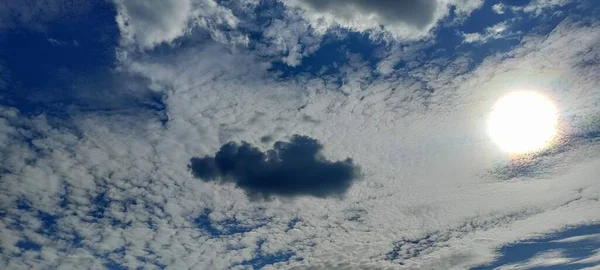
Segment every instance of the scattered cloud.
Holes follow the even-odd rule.
[[[492,7],[493,12],[497,14],[504,14],[504,9],[505,7],[503,3],[496,3],[498,4],[494,4]]]
[[[482,5],[483,1],[478,0],[426,1],[421,0],[401,1],[377,0],[379,1],[353,0],[342,2],[338,1],[288,0],[284,2],[290,6],[299,7],[305,10],[305,16],[311,23],[314,28],[324,31],[337,25],[357,31],[371,31],[378,32],[382,30],[388,32],[395,38],[401,40],[417,40],[428,36],[437,23],[449,14],[451,7],[456,8],[456,13],[460,16],[465,16]]]
[[[343,195],[359,177],[358,169],[349,158],[343,161],[328,161],[319,153],[323,147],[317,140],[304,136],[294,135],[289,142],[278,141],[273,144],[273,149],[264,152],[244,141],[239,145],[233,142],[223,145],[214,157],[192,158],[189,167],[195,176],[206,182],[217,181],[223,183],[232,182],[252,195],[261,195],[267,198],[274,195],[285,196],[292,196],[307,195],[319,197],[326,197],[334,195]]]
[[[59,40],[51,38],[48,38],[47,41],[51,44],[55,46],[61,47],[68,46],[76,47],[80,45],[79,44],[78,42],[74,40],[71,42]]]
[[[522,11],[526,12],[527,13],[534,13],[537,17],[541,14],[546,10],[550,10],[554,9],[558,7],[561,7],[573,2],[573,0],[534,0],[529,3],[526,6],[522,7]]]
[[[563,265],[570,262],[570,259],[566,257],[564,253],[560,250],[552,250],[554,251],[549,251],[538,255],[524,262],[515,264],[502,266],[496,269],[503,270],[515,270],[522,269],[520,270],[530,269],[538,267],[547,267],[559,265]]]
[[[359,47],[359,52],[349,52],[345,31],[357,30],[361,36],[387,22],[407,29],[409,37],[418,39],[439,25],[449,4],[460,14],[469,10],[494,15],[490,9],[475,10],[480,1],[439,1],[442,12],[434,14],[435,26],[419,28],[384,12],[361,7],[355,17],[377,12],[372,28],[339,29],[351,24],[334,12],[330,14],[308,2],[249,1],[191,1],[161,3],[164,13],[144,4],[121,1],[115,6],[122,17],[120,50],[132,52],[118,67],[115,83],[82,82],[85,87],[115,90],[136,102],[123,102],[122,95],[111,95],[107,101],[105,92],[85,91],[91,107],[62,117],[46,113],[26,115],[7,105],[0,105],[0,200],[3,206],[0,210],[0,268],[131,268],[224,269],[229,268],[322,269],[465,269],[496,261],[501,247],[563,228],[599,222],[598,147],[591,123],[580,119],[598,114],[598,78],[599,26],[593,22],[582,23],[568,18],[546,32],[525,33],[521,43],[489,53],[462,50],[466,47],[429,40],[412,44],[394,41]],[[585,134],[576,129],[590,124],[588,137],[541,162],[554,166],[553,157],[561,160],[564,170],[530,181],[491,181],[480,176],[507,160],[485,135],[485,116],[497,97],[516,88],[535,88],[546,93],[558,104],[567,134]],[[333,47],[349,57],[337,62],[333,71],[317,75],[307,72],[282,76],[280,67],[270,62],[279,61],[300,70],[310,64],[299,60],[321,49],[323,34],[313,27],[319,23],[312,15],[324,17],[325,31],[342,33]],[[594,260],[595,255],[575,257],[546,253],[548,259]],[[231,47],[227,44],[245,36],[249,32],[249,46]],[[266,147],[290,134],[307,134]],[[295,181],[289,182],[272,180],[277,173]],[[253,200],[251,195],[275,197],[270,200]],[[360,50],[373,46],[376,57]],[[90,44],[82,42],[78,49],[85,50]],[[47,46],[54,48],[45,37],[40,40]],[[358,163],[362,180],[356,181]],[[538,172],[545,167],[532,166],[532,171]],[[172,9],[181,4],[185,13]],[[52,35],[57,41],[72,39]],[[529,262],[521,258],[508,264]],[[336,177],[322,178],[323,171]]]
[[[558,240],[554,240],[551,242],[560,243],[570,243],[588,241],[596,241],[600,242],[600,234],[590,234],[586,235],[576,236],[560,239]]]
[[[273,57],[292,67],[300,66],[303,58],[315,52],[320,47],[323,37],[323,33],[316,33],[309,23],[303,19],[301,15],[293,12],[286,12],[283,18],[276,18],[270,21],[267,27],[262,32],[262,37],[263,42],[256,44],[260,54],[264,56]]]
[[[600,248],[593,251],[595,252],[590,256],[586,258],[581,259],[576,261],[573,261],[572,264],[596,264],[600,263]],[[594,269],[594,267],[589,267],[591,268],[585,268],[588,269]],[[598,236],[594,239],[598,240]]]
[[[464,43],[484,43],[490,40],[496,39],[500,39],[505,37],[508,35],[507,30],[510,26],[508,21],[505,21],[486,28],[484,33],[463,33]]]
[[[146,1],[142,2],[130,0],[114,0],[117,10],[116,20],[119,26],[123,45],[137,47],[143,50],[151,49],[161,44],[169,44],[181,37],[191,34],[194,28],[200,28],[208,31],[214,40],[225,42],[247,42],[245,37],[229,35],[221,29],[235,29],[238,21],[231,11],[212,0],[192,0]]]

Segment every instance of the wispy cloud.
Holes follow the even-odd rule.
[[[462,33],[464,38],[464,43],[484,43],[490,40],[505,38],[511,35],[510,29],[510,25],[508,21],[502,22],[489,27],[487,27],[483,33]]]

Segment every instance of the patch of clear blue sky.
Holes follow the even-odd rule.
[[[569,237],[582,236],[600,233],[600,225],[586,225],[565,230],[561,232],[537,239],[532,239],[518,243],[506,246],[500,249],[500,255],[497,260],[487,265],[474,268],[474,270],[481,270],[494,269],[500,266],[509,264],[522,263],[535,256],[546,252],[559,250],[563,252],[566,257],[574,261],[587,258],[594,254],[594,251],[600,249],[600,241],[597,239],[584,239],[572,242],[555,242],[558,240],[569,238]],[[578,269],[598,265],[589,263],[585,264],[559,265],[544,267],[539,267],[534,269]]]
[[[309,74],[313,76],[332,75],[337,75],[342,66],[347,63],[351,54],[358,55],[374,69],[377,63],[381,60],[378,56],[374,55],[376,50],[384,45],[380,43],[375,43],[369,38],[368,34],[353,32],[342,29],[337,29],[335,34],[326,34],[319,49],[314,53],[302,59],[302,64],[293,68],[282,62],[275,61],[270,71],[278,72],[282,78],[289,77],[300,74]],[[343,38],[339,39],[339,32],[343,33]]]
[[[164,107],[161,96],[146,88],[148,83],[145,79],[131,74],[119,73],[114,70],[116,58],[115,49],[118,44],[119,31],[115,21],[115,6],[106,1],[93,1],[93,8],[84,14],[58,14],[54,20],[42,23],[43,28],[37,28],[15,22],[15,27],[0,31],[0,64],[3,68],[3,78],[7,83],[0,85],[0,104],[14,107],[27,116],[42,113],[62,117],[67,116],[71,108],[75,108],[79,111],[107,111],[140,109],[144,110],[161,111]]]
[[[25,113],[31,112],[35,113],[41,110],[59,107],[61,103],[72,103],[75,94],[72,89],[73,81],[78,77],[89,77],[112,65],[115,58],[113,49],[117,43],[117,29],[115,24],[111,23],[115,10],[111,5],[97,5],[95,11],[77,16],[60,16],[55,20],[48,22],[42,30],[17,23],[15,28],[6,29],[0,33],[0,62],[8,72],[8,82],[0,100],[3,105],[12,105]]]

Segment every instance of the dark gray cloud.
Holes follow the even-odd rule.
[[[325,13],[329,13],[350,17],[354,14],[349,14],[357,11],[363,14],[377,14],[386,23],[403,23],[419,29],[423,29],[427,27],[437,19],[435,15],[439,2],[432,0],[348,0],[344,1],[334,0],[300,0],[308,5],[313,9]]]
[[[274,138],[270,135],[264,135],[266,136],[262,136],[260,139],[261,142],[264,143],[270,143],[273,139]]]
[[[230,142],[222,146],[215,156],[195,157],[191,159],[189,166],[194,176],[206,182],[235,183],[237,187],[244,189],[250,196],[259,195],[266,197],[276,195],[289,197],[293,196],[306,195],[320,197],[343,195],[359,176],[358,168],[350,158],[340,161],[330,161],[324,158],[320,153],[323,146],[315,139],[306,136],[294,135],[289,142],[278,141],[273,144],[273,149],[264,152],[244,141],[240,143]]]

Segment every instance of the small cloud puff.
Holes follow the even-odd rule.
[[[486,28],[484,33],[463,33],[463,39],[464,37],[463,43],[484,43],[490,40],[499,39],[503,38],[511,34],[507,30],[510,26],[508,22],[509,21],[505,21]]]
[[[493,12],[497,14],[502,14],[506,13],[504,11],[505,6],[503,5],[505,4],[499,3],[492,6],[492,8]]]

